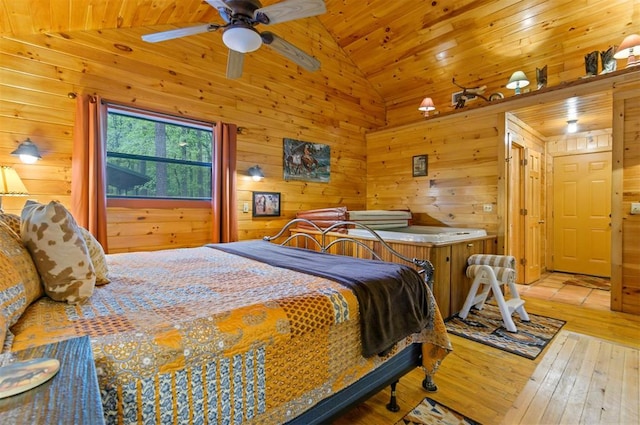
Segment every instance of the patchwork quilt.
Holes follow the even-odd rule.
[[[432,323],[422,331],[402,340],[386,355],[363,358],[358,300],[350,289],[332,280],[279,267],[207,247],[149,252],[113,254],[107,256],[110,283],[96,288],[90,299],[83,304],[71,305],[42,298],[30,306],[11,330],[14,335],[12,351],[85,335],[90,335],[107,423],[266,423],[283,423],[306,411],[319,401],[346,387],[413,342],[422,342],[426,370],[433,372],[450,348],[444,325],[436,307]]]

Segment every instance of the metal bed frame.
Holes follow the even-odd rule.
[[[306,425],[327,423],[342,415],[352,408],[386,387],[391,385],[391,397],[386,409],[396,412],[399,408],[396,397],[396,385],[401,377],[422,364],[421,344],[415,343],[409,346],[374,370],[346,388],[323,400],[309,410],[286,424],[291,425]],[[434,266],[428,259],[409,258],[398,252],[389,245],[370,227],[353,221],[338,221],[324,229],[309,220],[297,218],[288,222],[275,236],[265,236],[263,240],[283,245],[296,246],[326,252],[335,251],[348,252],[348,246],[353,246],[377,260],[383,261],[380,255],[361,240],[350,237],[340,231],[349,228],[361,228],[368,231],[372,239],[380,243],[392,256],[415,265],[430,291],[433,287]],[[431,375],[425,373],[425,378],[422,382],[422,387],[429,392],[438,391]],[[318,232],[319,240],[314,235],[304,232],[308,230]],[[329,243],[328,236],[334,238]],[[301,223],[304,227],[296,229]],[[284,237],[284,241],[276,242]]]

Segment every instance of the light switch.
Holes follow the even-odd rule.
[[[243,213],[248,213],[249,211],[249,204],[248,202],[244,202],[243,205]]]
[[[631,203],[631,209],[630,214],[635,215],[640,215],[640,203]]]

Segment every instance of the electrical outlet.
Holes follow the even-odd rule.
[[[248,202],[244,202],[243,205],[243,213],[248,213],[249,211],[249,206]]]
[[[630,214],[635,215],[640,215],[640,203],[631,203],[631,209]]]
[[[492,212],[493,210],[493,205],[491,204],[484,204],[483,209],[484,212]]]

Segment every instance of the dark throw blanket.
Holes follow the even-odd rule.
[[[400,340],[427,327],[432,318],[429,310],[427,288],[419,274],[410,267],[399,264],[328,254],[302,249],[282,246],[265,241],[254,240],[229,243],[206,245],[212,248],[253,259],[274,266],[306,273],[333,280],[353,290],[359,302],[363,351],[365,357],[384,353]]]

